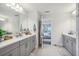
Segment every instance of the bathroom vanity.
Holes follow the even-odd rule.
[[[1,42],[0,43],[0,56],[26,56],[30,55],[33,50],[35,49],[35,47],[36,43],[35,45],[36,38],[36,34],[30,34],[32,35],[28,35],[19,37],[15,37],[12,39]]]
[[[76,35],[72,35],[64,33],[62,36],[63,38],[63,46],[72,54],[70,55],[76,56]]]

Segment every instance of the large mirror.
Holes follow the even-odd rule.
[[[5,5],[7,4],[0,4],[0,18],[3,17],[4,21],[0,20],[0,29],[4,30],[8,32],[10,32],[14,34],[21,32],[22,30],[27,28],[27,17],[26,13],[20,13],[12,9],[8,6]]]

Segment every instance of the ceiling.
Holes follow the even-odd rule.
[[[35,9],[36,10],[42,13],[45,13],[45,11],[49,11],[51,13],[57,13],[70,12],[76,8],[76,4],[74,3],[27,3],[25,4],[20,4],[22,5],[24,9],[29,10]]]

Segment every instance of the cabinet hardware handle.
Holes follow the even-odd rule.
[[[27,48],[27,43],[25,43],[25,48]]]
[[[9,54],[9,56],[12,56],[12,54]]]

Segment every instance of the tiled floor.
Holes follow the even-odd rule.
[[[36,50],[32,53],[31,52],[31,56],[71,56],[71,55],[65,48],[57,46],[51,46],[47,45],[42,48],[40,48]]]

